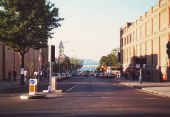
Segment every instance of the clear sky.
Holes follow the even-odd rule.
[[[82,59],[88,59],[99,60],[101,56],[106,55],[110,53],[112,49],[119,47],[120,40],[119,33],[120,28],[127,22],[133,22],[141,16],[153,6],[155,6],[158,2],[158,0],[49,0],[53,3],[55,3],[55,6],[59,8],[59,16],[65,19],[62,23],[62,27],[55,29],[54,32],[53,38],[51,41],[52,44],[56,45],[56,55],[58,55],[58,45],[62,40],[65,48],[65,54],[70,57],[76,57]]]

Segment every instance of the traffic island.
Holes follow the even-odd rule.
[[[56,86],[56,81],[55,77],[52,77],[51,85],[49,87],[48,85],[48,90],[43,90],[43,92],[37,92],[37,79],[30,79],[29,84],[29,93],[27,94],[22,95],[21,94],[20,99],[42,99],[53,98],[62,96],[62,90],[55,90],[57,89]]]
[[[26,99],[24,100],[29,99],[46,99],[47,97],[46,98],[47,94],[48,93],[43,93],[39,92],[41,93],[37,93],[33,95],[25,94],[20,96],[20,99]]]
[[[47,99],[52,98],[60,97],[63,96],[62,90],[54,90],[49,92],[48,90],[43,90],[43,94],[44,93],[48,94],[46,96]]]
[[[46,98],[47,93],[39,92],[37,92],[37,79],[30,79],[29,82],[29,93],[27,94],[22,95],[21,94],[20,99],[42,99]]]
[[[20,99],[24,100],[33,99],[47,99],[59,97],[63,96],[62,90],[57,90],[53,92],[48,93],[50,92],[46,92],[46,89],[45,91],[34,94],[35,95],[24,94],[20,96]]]

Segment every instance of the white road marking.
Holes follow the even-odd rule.
[[[70,91],[77,86],[79,85],[77,84],[75,85],[66,91]]]

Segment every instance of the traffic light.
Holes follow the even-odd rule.
[[[136,64],[140,64],[141,62],[140,58],[135,58],[135,62]]]
[[[121,57],[120,52],[118,52],[117,56],[118,58],[119,63],[121,61]]]
[[[55,62],[55,46],[53,45],[51,45],[51,62]]]
[[[167,46],[167,51],[168,57],[170,60],[170,41],[168,41]]]

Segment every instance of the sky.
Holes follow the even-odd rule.
[[[59,7],[59,16],[65,19],[61,23],[62,26],[54,30],[53,38],[48,42],[56,46],[56,55],[57,57],[59,52],[58,47],[60,42],[62,41],[65,49],[65,55],[71,57],[75,57],[81,59],[91,59],[99,61],[101,57],[108,54],[115,48],[120,48],[120,28],[127,22],[133,22],[141,16],[146,12],[153,6],[155,6],[158,2],[158,0],[49,0],[52,4],[53,2],[58,9]]]

